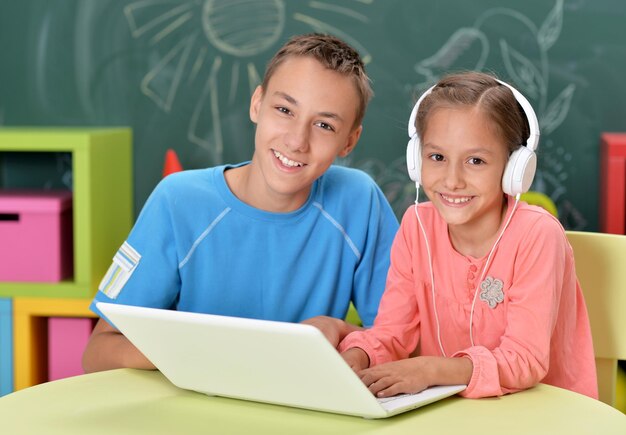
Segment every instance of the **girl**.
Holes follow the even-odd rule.
[[[417,185],[421,184],[430,202],[409,207],[393,244],[386,288],[373,329],[350,333],[339,345],[342,356],[377,397],[418,392],[432,385],[467,384],[463,396],[475,398],[502,395],[525,389],[541,382],[565,388],[597,398],[595,367],[591,335],[585,304],[575,273],[573,254],[560,223],[544,210],[519,201],[519,194],[527,190],[534,176],[536,147],[539,135],[536,117],[528,101],[515,89],[487,74],[470,72],[447,76],[422,96],[415,106],[409,125],[412,138],[407,149],[409,171]]]

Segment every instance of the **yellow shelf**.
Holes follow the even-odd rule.
[[[29,387],[46,381],[47,377],[47,317],[97,317],[88,308],[90,299],[34,298],[25,298],[15,297],[13,301],[14,367],[14,389],[17,390]]]

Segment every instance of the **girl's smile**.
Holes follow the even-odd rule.
[[[473,196],[460,196],[452,195],[441,193],[438,194],[442,198],[443,202],[450,206],[464,206],[468,204],[472,200]]]

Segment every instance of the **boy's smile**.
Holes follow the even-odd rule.
[[[278,159],[281,164],[281,166],[283,166],[288,169],[297,167],[301,167],[305,165],[304,163],[299,162],[291,160],[276,150],[273,150],[274,155]]]
[[[251,164],[225,172],[227,181],[234,194],[250,205],[267,211],[286,212],[295,210],[302,206],[308,198],[312,183],[323,174],[338,156],[344,157],[352,151],[361,133],[361,126],[354,127],[359,100],[356,88],[351,79],[324,67],[315,59],[308,57],[293,57],[286,60],[277,68],[265,89],[257,87],[251,99],[250,112],[251,120],[257,124],[255,138],[255,150]]]

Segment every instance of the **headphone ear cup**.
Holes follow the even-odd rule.
[[[513,196],[527,192],[531,185],[536,171],[537,161],[535,152],[525,146],[521,146],[511,154],[508,160],[502,179],[502,188],[505,194]]]
[[[421,155],[420,144],[419,139],[417,134],[414,134],[408,142],[407,147],[406,154],[407,168],[410,179],[416,183],[421,185]]]

